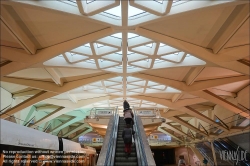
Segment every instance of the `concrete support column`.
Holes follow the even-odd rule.
[[[212,143],[211,144],[212,152],[214,161],[214,165],[217,166],[217,162],[215,153],[214,146],[213,142],[215,141],[212,140],[208,142]]]

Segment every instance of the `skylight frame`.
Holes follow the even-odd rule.
[[[95,1],[97,0],[86,0],[86,4],[89,4],[94,2]],[[89,1],[91,2],[88,2]]]
[[[163,4],[163,0],[161,0],[161,2],[158,1],[160,0],[152,0],[158,3]]]

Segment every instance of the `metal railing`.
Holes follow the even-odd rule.
[[[134,123],[135,137],[134,135],[136,148],[137,157],[138,165],[140,166],[144,166],[148,165],[147,160],[145,153],[145,150],[143,145],[141,136],[141,132],[138,126],[138,121],[137,114],[134,109],[133,111],[134,113]]]
[[[211,166],[215,166],[214,165],[213,159],[212,161],[211,158],[205,153],[207,152],[204,152],[202,148],[200,148],[196,147],[202,155],[208,162]]]
[[[116,148],[117,136],[118,128],[119,118],[118,109],[117,107],[113,115],[114,117],[114,125],[113,123],[111,134],[112,134],[110,138],[108,146],[107,151],[105,162],[105,164],[103,165],[112,166],[114,165],[115,154]]]

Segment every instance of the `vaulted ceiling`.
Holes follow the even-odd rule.
[[[162,117],[166,118],[167,122],[161,128],[178,139],[178,134],[183,135],[188,134],[189,123],[196,128],[190,129],[195,132],[204,130],[199,127],[199,121],[216,125],[215,117],[220,117],[221,124],[217,127],[228,131],[234,125],[230,124],[228,128],[223,125],[224,119],[241,116],[245,120],[249,119],[249,104],[239,96],[240,92],[249,87],[249,2],[232,0],[226,1],[183,1],[177,0],[161,1],[157,0],[147,1],[136,0],[124,1],[115,0],[105,1],[78,1],[74,0],[60,1],[37,1],[33,0],[25,1],[10,0],[1,2],[1,87],[10,93],[9,104],[7,109],[2,108],[1,118],[7,118],[12,115],[24,121],[29,121],[35,113],[31,108],[35,107],[37,125],[44,131],[53,120],[61,121],[53,126],[55,133],[67,128],[61,135],[65,135],[70,129],[79,127],[80,132],[85,132],[84,127],[80,128],[82,119],[88,114],[86,110],[95,107],[122,107],[122,100],[127,99],[132,107],[160,107]],[[215,106],[221,107],[221,113],[216,112]],[[250,122],[244,122],[243,128],[247,126]],[[237,98],[237,102],[230,101]],[[181,124],[182,128],[176,129]],[[249,95],[245,95],[249,100]]]

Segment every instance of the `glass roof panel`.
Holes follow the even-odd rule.
[[[76,3],[76,0],[68,0],[68,1]]]
[[[152,0],[162,4],[163,2],[163,0]]]
[[[128,51],[127,52],[128,56],[130,54],[134,54],[134,52]]]
[[[120,19],[121,15],[121,5],[118,6],[105,11],[103,12],[111,15],[112,15],[116,17],[119,17]]]
[[[122,33],[117,33],[110,36],[115,37],[121,39],[122,37]]]
[[[148,47],[152,48],[153,44],[154,43],[150,43],[145,45],[147,47]]]
[[[118,54],[122,54],[122,51],[118,51],[120,52],[115,52]]]
[[[96,0],[86,0],[87,5],[88,4],[94,2]],[[73,0],[75,1],[77,0]]]
[[[101,47],[105,46],[105,45],[98,43],[96,43],[98,48]]]
[[[90,59],[85,61],[88,63],[90,63],[95,64],[95,60],[94,59]]]
[[[160,59],[155,59],[155,63],[160,63],[165,61]]]
[[[88,43],[83,46],[87,47],[90,47],[90,44]]]
[[[175,3],[181,0],[173,0],[173,3]]]
[[[138,35],[133,33],[129,33],[127,34],[128,38],[128,39],[140,36]]]
[[[166,44],[160,43],[160,47],[165,46],[165,45]]]
[[[142,10],[129,5],[128,8],[128,17],[133,17],[141,14],[146,13],[146,12]]]

